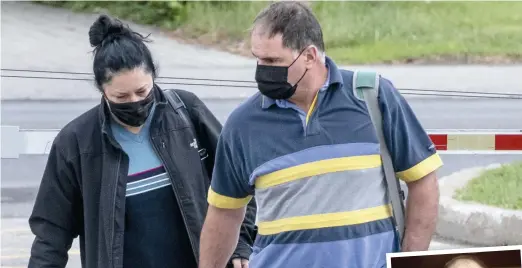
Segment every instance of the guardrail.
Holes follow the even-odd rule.
[[[522,154],[522,130],[427,130],[430,136],[440,154]],[[49,153],[54,139],[60,130],[58,129],[21,129],[17,126],[1,125],[1,159],[15,159],[20,157],[20,155],[45,155]]]

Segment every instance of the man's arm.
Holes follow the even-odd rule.
[[[255,205],[253,200],[254,188],[249,182],[249,173],[246,169],[244,153],[241,136],[236,125],[237,121],[232,114],[221,132],[216,149],[216,160],[208,196],[209,207],[202,233],[200,244],[200,268],[223,268],[232,253],[233,248],[237,245],[236,252],[232,256],[236,256],[239,250],[244,250],[242,258],[250,255],[253,242],[256,233],[255,228],[255,209],[251,209],[251,205]],[[243,242],[241,238],[247,238],[248,242]],[[241,229],[241,237],[237,240]],[[245,215],[245,208],[248,204]]]
[[[435,172],[431,172],[419,180],[408,183],[408,196],[406,208],[406,227],[405,234],[402,246],[402,251],[420,251],[427,250],[436,226],[438,211],[439,193],[437,177]]]
[[[219,137],[222,130],[222,125],[214,115],[202,101],[195,94],[185,91],[179,90],[178,93],[189,108],[189,113],[194,124],[199,140],[202,144],[202,148],[206,148],[208,155],[206,162],[207,175],[212,178],[216,156]],[[252,198],[248,204],[244,218],[240,228],[240,233],[237,245],[232,255],[232,259],[239,258],[248,260],[252,250],[251,248],[253,244],[256,234],[255,218],[256,216],[256,206],[255,199]]]
[[[30,229],[36,237],[35,238],[31,248],[31,254],[28,267],[31,268],[54,267],[65,267],[68,260],[68,251],[71,247],[73,239],[77,236],[82,225],[83,214],[81,204],[81,195],[71,167],[66,161],[59,149],[53,143],[49,156],[33,209],[32,213],[29,219]]]
[[[442,161],[437,153],[434,145],[407,102],[388,80],[381,78],[380,87],[380,104],[383,115],[383,131],[395,170],[399,178],[407,183],[409,192],[406,208],[405,223],[405,230],[402,247],[402,251],[420,251],[427,250],[434,231],[438,213],[439,192],[437,179],[435,171],[442,166]]]
[[[257,234],[257,226],[255,225],[256,211],[256,203],[253,197],[248,204],[246,209],[240,229],[239,238],[237,246],[234,251],[231,258],[234,259],[240,258],[241,259],[248,260],[252,252],[252,248],[255,238]]]
[[[245,215],[245,208],[231,209],[222,209],[210,205],[207,214],[201,235],[200,248],[200,268],[221,268],[225,267],[237,244],[241,224]]]

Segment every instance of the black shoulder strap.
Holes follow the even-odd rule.
[[[189,127],[192,138],[190,145],[191,146],[198,150],[201,161],[203,161],[208,157],[208,153],[206,148],[201,148],[202,144],[199,142],[195,128],[193,123],[190,117],[188,110],[180,96],[176,93],[175,89],[163,90],[165,96],[167,100],[171,106],[175,111]],[[207,172],[205,168],[203,168],[204,174],[209,177]],[[203,167],[206,165],[203,163]]]
[[[164,90],[164,94],[166,97],[169,103],[173,108],[180,116],[188,126],[190,126],[191,131],[193,138],[196,143],[196,147],[200,144],[198,142],[193,124],[191,120],[188,112],[184,103],[180,97],[175,91],[175,90],[170,89],[168,90]]]
[[[178,112],[180,108],[186,109],[186,107],[184,103],[179,96],[174,90],[170,89],[168,90],[164,90],[165,95],[170,105]]]

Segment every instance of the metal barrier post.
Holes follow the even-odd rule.
[[[16,159],[20,157],[20,155],[45,155],[49,153],[54,139],[60,130],[50,129],[21,129],[17,126],[11,126],[1,125],[1,159]]]

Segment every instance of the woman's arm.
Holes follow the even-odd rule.
[[[78,236],[82,223],[83,216],[81,201],[81,193],[71,165],[66,160],[61,150],[53,143],[42,179],[33,209],[32,213],[29,219],[29,223],[31,230],[36,237],[32,245],[30,258],[28,268],[57,267],[65,267],[68,260],[68,251],[71,247],[74,238]]]

